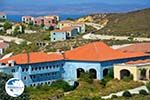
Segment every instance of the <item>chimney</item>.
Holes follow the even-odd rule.
[[[74,49],[72,45],[70,49],[71,50],[73,50]]]
[[[66,59],[65,56],[65,52],[63,51],[61,51],[61,53],[64,59]]]

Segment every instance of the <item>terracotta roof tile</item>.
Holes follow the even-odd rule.
[[[28,62],[28,57],[29,57],[29,64],[30,63],[36,63],[45,62],[61,60],[65,59],[68,60],[72,60],[89,61],[104,61],[120,59],[126,58],[139,57],[143,56],[147,56],[146,54],[139,52],[135,53],[131,53],[119,51],[113,49],[108,46],[102,42],[95,42],[93,43],[87,44],[83,46],[76,48],[72,50],[68,51],[65,52],[64,55],[56,53],[46,54],[48,53],[40,52],[33,52],[29,54],[29,56],[27,55],[27,53],[21,54],[16,55],[2,60],[0,60],[0,62],[5,63],[6,63],[10,60],[12,60],[16,61],[17,64],[27,64]]]
[[[129,52],[139,52],[150,53],[150,42],[148,43],[138,43],[124,47],[117,49],[118,50],[126,52],[126,51]]]
[[[130,61],[125,64],[139,64],[146,63],[150,63],[150,59],[145,59],[147,60],[143,60],[131,61]]]
[[[117,51],[111,48],[102,42],[96,42],[92,43],[79,47],[69,51],[65,52],[65,58],[69,60],[79,60],[83,61],[81,60],[88,61],[104,61],[118,59],[129,58],[136,57],[145,56],[145,54],[140,52],[136,53],[127,53],[126,51],[126,53],[119,51]]]
[[[63,58],[64,57],[60,54],[55,53],[49,54],[42,52],[33,52],[29,54],[29,63],[33,63],[46,62],[51,61],[62,60]],[[0,62],[5,63],[6,63],[10,60],[12,60],[16,61],[17,64],[27,64],[28,62],[28,54],[26,53],[22,53],[24,54],[19,54],[2,60]]]

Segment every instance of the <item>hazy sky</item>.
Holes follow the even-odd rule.
[[[150,0],[0,0],[0,11],[4,11],[8,13],[9,14],[42,14],[53,13],[57,13],[61,14],[63,13],[74,14],[84,14],[102,12],[114,12],[129,11],[133,10],[146,8],[150,8]]]

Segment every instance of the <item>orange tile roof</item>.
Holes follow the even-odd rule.
[[[123,51],[126,52],[124,51],[131,52],[139,52],[150,53],[150,42],[146,42],[148,43],[135,43],[135,44],[124,47],[117,49],[118,50]]]
[[[64,57],[60,54],[56,53],[49,54],[42,52],[31,52],[33,53],[29,53],[29,63],[35,63],[46,62],[51,61],[62,60],[63,58]],[[28,57],[27,53],[22,53],[24,54],[20,54],[4,59],[0,60],[0,62],[4,63],[8,63],[9,60],[13,60],[17,63],[15,64],[27,64],[28,62]]]
[[[68,51],[65,52],[64,55],[56,53],[46,54],[48,53],[40,52],[33,52],[29,54],[29,63],[34,63],[47,62],[51,61],[64,60],[64,59],[68,60],[72,60],[89,61],[104,61],[120,59],[126,58],[139,57],[143,56],[147,56],[148,55],[140,52],[136,53],[131,53],[118,51],[111,48],[102,42],[95,42],[93,43],[87,44],[83,46],[76,48],[72,50]],[[0,60],[0,62],[5,63],[6,63],[10,60],[12,60],[16,61],[17,64],[27,64],[28,62],[28,57],[27,53],[22,53],[24,54],[20,54],[4,59]]]
[[[71,31],[76,28],[72,27],[63,27],[65,28],[53,30],[52,32],[64,32]]]
[[[141,64],[146,63],[150,63],[150,59],[145,59],[147,60],[143,60],[131,61],[130,61],[125,64]]]
[[[87,44],[83,46],[79,47],[69,51],[65,52],[65,58],[69,60],[74,60],[89,61],[102,61],[113,60],[117,59],[130,58],[135,57],[146,56],[146,54],[140,52],[136,53],[127,53],[126,51],[126,53],[119,51],[117,51],[111,48],[102,42],[96,42],[88,44]]]

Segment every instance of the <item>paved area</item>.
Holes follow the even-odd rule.
[[[149,92],[146,86],[142,86],[137,88],[127,90],[132,94],[139,94],[139,91],[142,90],[147,90],[145,91]],[[112,95],[121,96],[122,96],[124,91],[122,91],[115,93],[111,93],[110,95],[106,96],[102,96],[103,99],[107,99],[111,98]]]
[[[98,30],[102,29],[104,26],[99,24],[93,23],[86,23],[86,25],[91,26]]]
[[[130,38],[127,36],[118,36],[104,35],[96,35],[91,33],[87,33],[89,34],[83,35],[83,39],[87,39],[96,40],[111,40],[109,39],[118,40],[127,40]],[[140,42],[145,41],[150,41],[150,38],[142,38],[136,37],[132,40],[138,41],[142,41]]]
[[[0,39],[2,39],[7,42],[12,42],[13,40],[16,44],[20,44],[26,40],[20,38],[8,36],[0,36]],[[27,41],[28,45],[29,44],[32,42]]]

